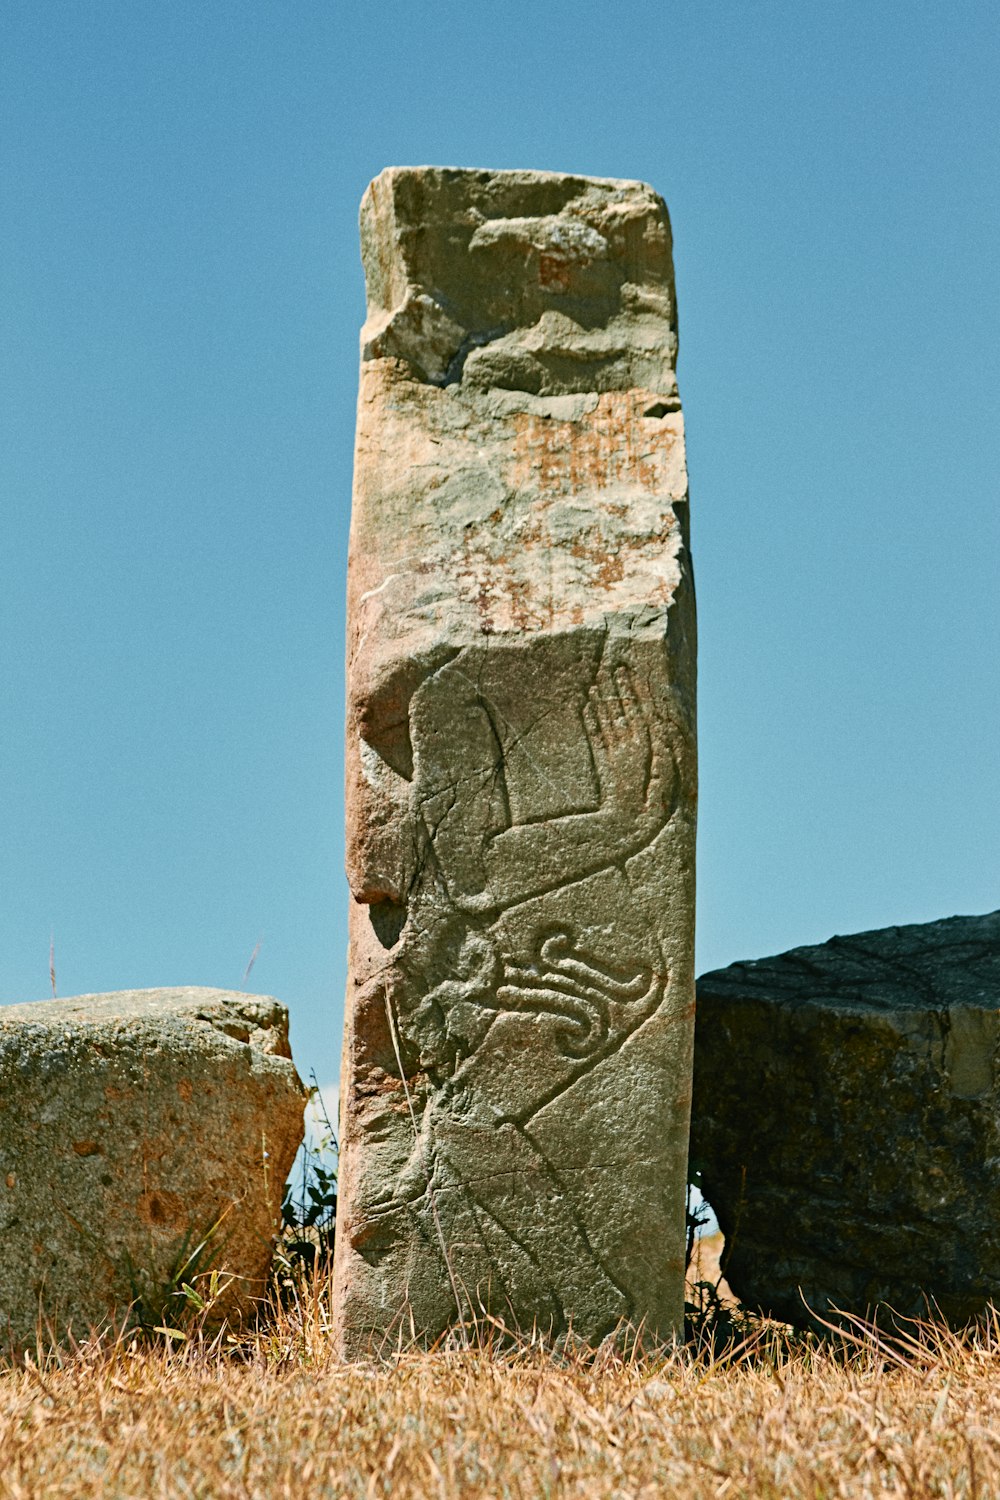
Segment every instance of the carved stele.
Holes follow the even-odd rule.
[[[546,173],[390,168],[367,189],[360,215],[369,315],[363,333],[349,581],[348,874],[354,898],[342,1096],[342,1146],[336,1270],[337,1335],[348,1358],[437,1333],[473,1316],[598,1341],[627,1320],[666,1336],[682,1321],[684,1205],[693,1018],[695,616],[688,546],[684,436],[674,371],[677,341],[669,223],[664,202],[644,184]]]

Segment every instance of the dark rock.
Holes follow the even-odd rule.
[[[904,1317],[937,1311],[954,1324],[963,1323],[1000,1296],[1000,1089],[997,1066],[1000,1014],[1000,912],[857,934],[706,974],[698,982],[691,1160],[727,1239],[726,1277],[744,1304],[795,1324],[809,1324],[809,1309],[826,1318],[832,1308],[862,1314],[882,1303]]]

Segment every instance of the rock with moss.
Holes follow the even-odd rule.
[[[826,1319],[834,1308],[860,1314],[881,1306],[881,1316],[921,1316],[935,1310],[960,1324],[1000,1297],[1000,916],[999,912],[861,933],[706,974],[699,979],[691,1159],[727,1239],[726,1277],[743,1302],[795,1324],[809,1324],[811,1311]]]
[[[204,1309],[212,1322],[245,1317],[263,1291],[279,1220],[283,1185],[302,1136],[304,1091],[290,1057],[286,1009],[273,999],[191,987],[131,991],[0,1007],[0,1336],[6,1344],[33,1344],[39,1330],[44,1342],[128,1321],[175,1327]]]

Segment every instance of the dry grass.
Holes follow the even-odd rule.
[[[679,1349],[622,1360],[612,1352],[561,1361],[530,1345],[511,1355],[460,1350],[401,1354],[388,1367],[343,1368],[330,1355],[325,1291],[318,1287],[240,1345],[97,1343],[61,1360],[29,1361],[0,1371],[0,1496],[17,1500],[45,1497],[332,1497],[569,1496],[660,1497],[997,1496],[1000,1488],[1000,1319],[965,1340],[941,1332],[891,1347],[862,1332],[846,1345],[794,1339],[773,1325],[760,1324],[726,1353]]]

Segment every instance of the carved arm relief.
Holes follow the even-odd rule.
[[[469,915],[493,917],[541,894],[567,886],[604,868],[620,864],[650,843],[668,822],[677,800],[678,776],[669,722],[653,705],[650,694],[638,691],[634,671],[624,664],[609,666],[602,659],[591,687],[579,707],[577,722],[585,743],[589,784],[565,787],[566,811],[534,821],[513,821],[510,780],[516,760],[512,753],[525,731],[508,718],[457,661],[444,669],[431,687],[415,695],[411,716],[415,754],[414,805],[448,896],[459,910]],[[434,720],[438,697],[449,704],[449,722],[443,727]],[[455,725],[456,697],[462,704],[462,726]],[[543,713],[532,703],[536,724]]]

